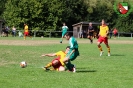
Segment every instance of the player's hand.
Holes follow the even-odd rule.
[[[41,55],[41,57],[47,56],[45,55]]]

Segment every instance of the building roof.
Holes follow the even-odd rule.
[[[81,25],[82,24],[87,25],[91,22],[80,22],[72,25],[73,26]],[[97,22],[92,22],[91,21],[92,25],[101,25],[101,23]],[[105,23],[108,25],[109,25],[109,23]]]

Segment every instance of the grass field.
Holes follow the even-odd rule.
[[[56,52],[60,50],[64,50],[68,43],[65,39],[62,45],[59,42],[60,39],[56,38],[34,38],[32,41],[29,37],[24,42],[23,38],[4,37],[0,37],[0,88],[133,88],[133,55],[133,39],[129,38],[109,39],[109,41],[111,49],[111,55],[109,58],[107,55],[107,50],[104,44],[102,44],[102,45],[104,52],[103,56],[99,57],[99,51],[97,47],[96,42],[97,40],[95,39],[93,44],[89,44],[89,40],[85,39],[77,39],[79,43],[79,47],[80,55],[75,61],[71,62],[76,65],[77,71],[76,73],[66,72],[47,71],[42,70],[43,65],[44,66],[54,58],[50,57],[39,57],[44,53],[52,53]],[[20,64],[21,61],[26,61],[29,65],[25,68],[20,68],[19,64]]]

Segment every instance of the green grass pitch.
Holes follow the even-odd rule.
[[[50,57],[39,57],[44,53],[52,53],[56,52],[60,50],[64,50],[67,45],[68,45],[68,41],[64,40],[62,44],[59,43],[60,38],[34,38],[32,41],[29,37],[24,42],[23,38],[4,37],[0,37],[0,88],[133,88],[133,40],[129,38],[109,39],[109,44],[111,48],[111,55],[109,58],[107,55],[107,50],[104,44],[102,44],[102,45],[104,52],[103,56],[99,57],[99,51],[97,47],[96,42],[97,40],[95,39],[93,44],[90,44],[89,40],[87,39],[77,39],[78,43],[79,41],[79,46],[80,56],[74,61],[71,63],[75,64],[77,72],[76,73],[66,72],[47,71],[42,70],[43,65],[44,66],[54,58]],[[20,66],[19,65],[21,61],[26,61],[29,65],[25,68],[20,68]]]

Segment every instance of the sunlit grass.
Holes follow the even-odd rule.
[[[133,51],[132,44],[110,44],[111,48],[111,55],[109,58],[107,55],[107,50],[104,44],[102,44],[102,45],[104,52],[103,56],[99,57],[99,51],[96,44],[90,44],[88,40],[88,43],[79,43],[79,47],[80,55],[76,60],[72,62],[76,66],[77,70],[77,72],[76,73],[66,72],[62,72],[50,71],[46,72],[42,70],[43,65],[44,66],[54,58],[50,57],[45,57],[41,58],[40,55],[44,53],[49,53],[53,52],[53,53],[64,49],[68,44],[55,44],[41,45],[31,46],[5,45],[0,45],[0,52],[1,50],[0,57],[0,87],[3,88],[132,88],[133,86],[132,82],[133,80],[133,75],[132,77],[133,69],[133,56],[132,58]],[[25,68],[20,68],[19,64],[21,61],[26,61],[29,65]],[[13,41],[15,40],[19,40],[21,38],[11,38],[13,37],[7,38],[8,37],[4,38],[0,38],[0,39],[4,40],[8,40],[9,39]],[[44,38],[34,38],[36,39],[32,41],[45,41]],[[58,38],[45,38],[52,41],[53,40],[57,40],[57,43],[60,39]],[[84,41],[82,39],[78,39],[78,41]],[[131,40],[125,38],[122,40]],[[118,39],[114,41],[121,40],[122,39]],[[110,39],[113,40],[115,39]]]

